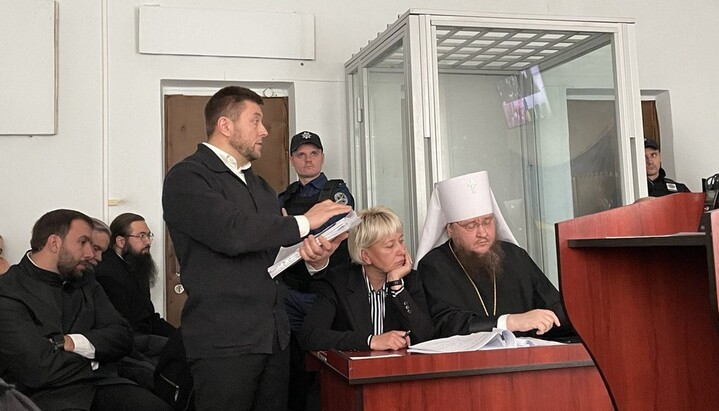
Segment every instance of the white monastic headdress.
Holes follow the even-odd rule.
[[[446,224],[494,213],[497,225],[497,239],[517,244],[517,242],[503,217],[490,187],[488,174],[485,170],[456,177],[436,183],[432,194],[419,244],[415,261],[415,269],[419,262],[430,250],[447,241],[448,237],[446,230]]]

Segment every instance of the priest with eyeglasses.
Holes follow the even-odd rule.
[[[523,248],[519,247],[500,211],[491,189],[487,171],[481,171],[449,179],[435,184],[417,254],[417,269],[424,284],[427,301],[437,337],[441,337],[485,331],[490,331],[494,328],[505,329],[521,335],[529,335],[548,338],[571,335],[572,331],[561,304],[560,294]]]

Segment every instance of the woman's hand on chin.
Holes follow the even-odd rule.
[[[407,275],[411,271],[412,267],[412,261],[411,257],[409,253],[405,253],[404,260],[403,264],[395,269],[391,270],[387,273],[387,281],[392,281],[400,279]]]

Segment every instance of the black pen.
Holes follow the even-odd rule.
[[[411,330],[407,330],[404,335],[403,337],[407,337],[411,334]]]

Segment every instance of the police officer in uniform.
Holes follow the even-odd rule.
[[[290,145],[290,159],[299,179],[291,184],[279,196],[280,203],[288,215],[302,215],[316,203],[329,199],[337,203],[346,204],[354,207],[354,199],[345,182],[340,179],[328,180],[322,170],[324,154],[320,137],[315,132],[303,131],[292,137]],[[291,359],[289,397],[288,407],[293,410],[304,410],[309,402],[309,408],[315,408],[319,399],[317,391],[308,397],[308,393],[313,385],[315,376],[304,371],[304,354],[299,347],[296,338],[296,333],[301,327],[305,317],[316,296],[312,288],[313,277],[308,271],[305,264],[296,264],[283,272],[281,276],[288,288],[286,306],[291,328]],[[350,262],[346,239],[330,258],[328,267]],[[316,234],[342,217],[338,216],[311,233]]]
[[[658,144],[653,140],[645,139],[645,158],[648,189],[648,193],[650,197],[658,197],[679,192],[691,192],[685,184],[677,182],[667,177],[663,168],[661,168],[661,155]]]

